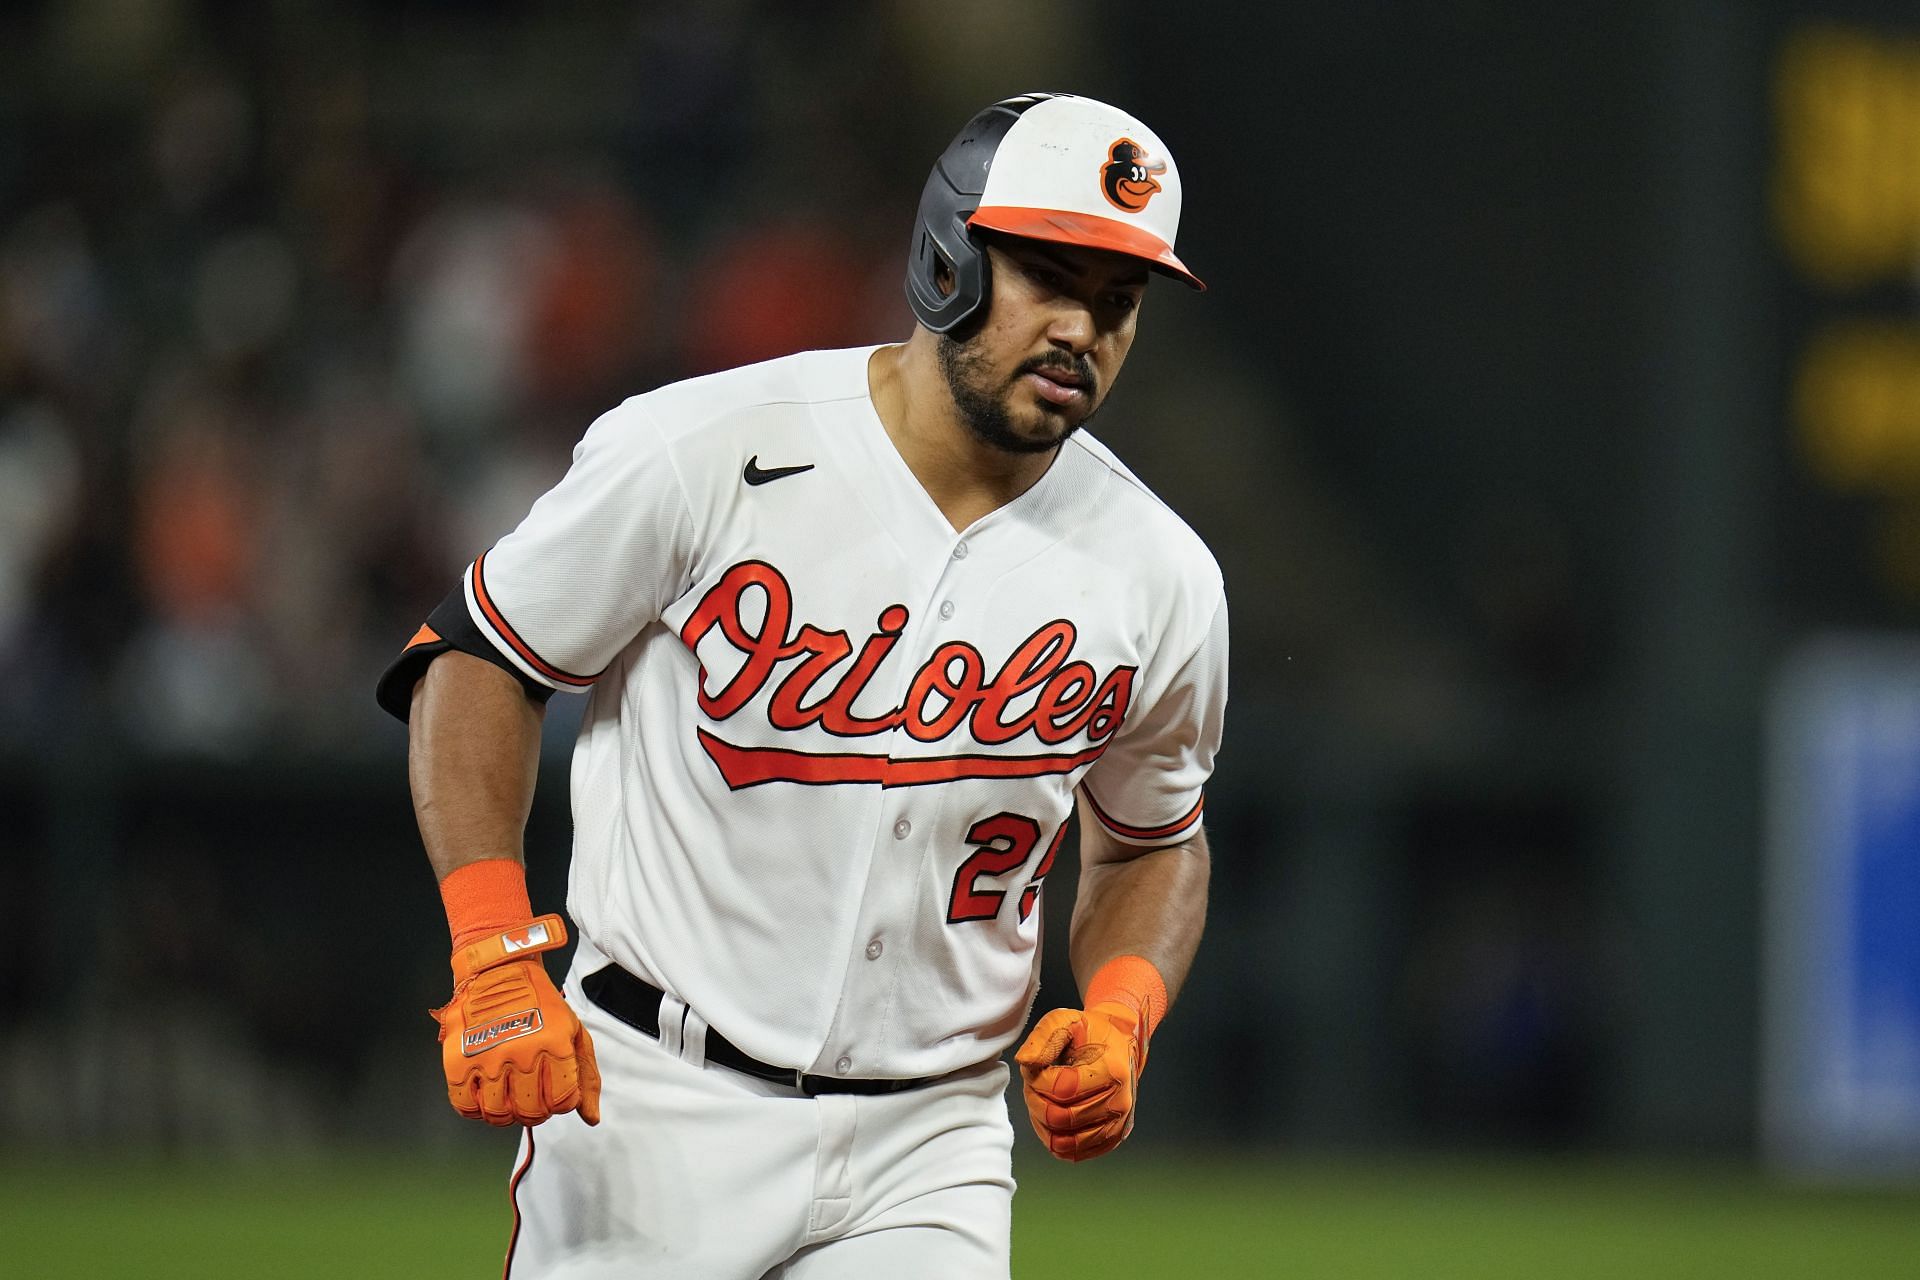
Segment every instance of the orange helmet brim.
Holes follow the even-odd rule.
[[[1071,211],[1003,206],[990,206],[977,209],[968,219],[967,226],[1028,238],[1113,252],[1147,261],[1152,267],[1178,279],[1202,292],[1207,286],[1187,269],[1165,242],[1140,228],[1114,219]]]

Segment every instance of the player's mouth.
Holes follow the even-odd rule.
[[[1076,372],[1047,366],[1026,371],[1022,376],[1041,398],[1052,404],[1065,408],[1084,404],[1090,399],[1090,381]]]

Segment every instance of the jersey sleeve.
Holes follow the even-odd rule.
[[[1130,716],[1104,754],[1087,772],[1080,788],[1093,815],[1114,838],[1126,844],[1149,847],[1178,843],[1190,838],[1201,828],[1204,792],[1221,739],[1227,693],[1228,642],[1227,609],[1221,597],[1203,638],[1163,691],[1139,716]]]
[[[658,425],[638,404],[630,402],[598,418],[577,446],[567,475],[535,503],[518,527],[470,564],[454,597],[433,616],[379,683],[381,705],[403,719],[413,684],[433,657],[451,647],[475,652],[517,674],[530,689],[580,691],[590,687],[615,656],[684,590],[690,571],[692,524],[685,493]],[[464,606],[464,618],[446,613],[456,597]]]

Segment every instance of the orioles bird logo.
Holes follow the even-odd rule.
[[[1163,188],[1154,175],[1164,173],[1167,167],[1164,161],[1147,162],[1145,149],[1132,139],[1122,138],[1111,145],[1109,159],[1101,168],[1102,191],[1109,203],[1125,212],[1138,213],[1144,210],[1152,196]]]

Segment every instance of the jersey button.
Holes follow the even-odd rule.
[[[963,541],[957,543],[952,553],[952,558],[956,560],[961,560],[966,558],[969,552],[968,544]]]
[[[870,961],[876,960],[883,954],[884,944],[880,939],[876,938],[868,942],[865,948],[865,956]]]
[[[842,1056],[835,1062],[835,1069],[838,1074],[845,1075],[850,1071],[852,1065],[850,1058],[846,1056]]]
[[[954,604],[950,601],[943,601],[938,610],[939,616],[943,619],[950,619],[954,613]]]
[[[900,818],[892,827],[895,838],[903,840],[910,834],[912,829],[911,824],[906,818]]]

